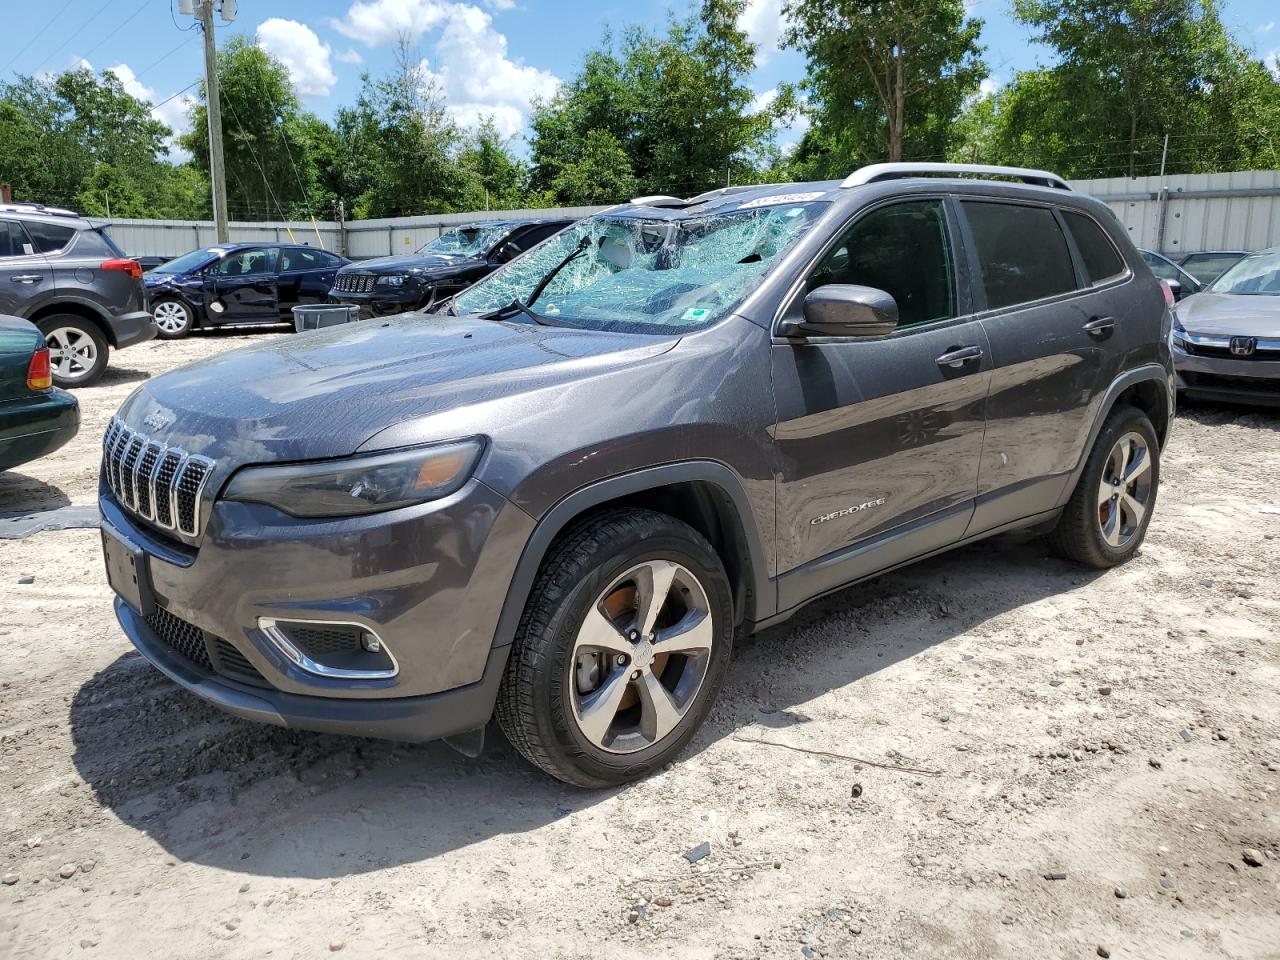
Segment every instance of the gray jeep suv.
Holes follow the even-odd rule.
[[[83,387],[99,379],[107,367],[110,349],[120,349],[155,338],[156,326],[148,310],[140,263],[121,252],[104,228],[70,211],[31,204],[0,204],[0,314],[13,314],[35,323],[47,339],[55,385],[65,388]]]
[[[1122,563],[1138,549],[1151,518],[1173,406],[1169,298],[1104,205],[1073,192],[1054,174],[1006,168],[899,164],[865,167],[843,181],[724,189],[685,200],[654,196],[593,215],[520,256],[436,310],[343,326],[224,354],[148,381],[122,407],[106,433],[100,495],[106,563],[121,627],[152,664],[189,690],[240,716],[292,727],[411,740],[440,738],[473,752],[491,715],[530,761],[567,782],[595,787],[640,777],[676,756],[706,717],[727,672],[734,636],[785,620],[808,600],[910,561],[1007,530],[1043,529],[1060,552],[1094,568]]]

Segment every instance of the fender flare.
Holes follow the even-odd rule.
[[[1072,495],[1102,427],[1120,394],[1130,387],[1145,381],[1153,381],[1165,387],[1168,405],[1168,420],[1172,422],[1176,401],[1176,396],[1170,370],[1158,363],[1149,363],[1123,372],[1114,379],[1104,394],[1090,427],[1087,439],[1076,465],[1071,472],[1055,507],[1064,506]]]
[[[493,647],[509,645],[513,640],[542,562],[553,541],[572,521],[585,512],[614,500],[678,483],[703,482],[713,485],[727,496],[735,512],[740,534],[746,544],[751,573],[756,620],[776,612],[776,593],[747,496],[740,479],[730,468],[717,461],[699,460],[661,465],[607,478],[578,489],[558,501],[540,518],[525,545],[507,590],[493,640]]]

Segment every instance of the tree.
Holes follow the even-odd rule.
[[[499,209],[520,207],[528,201],[528,169],[511,151],[509,140],[501,136],[492,117],[484,117],[479,126],[470,136],[459,157],[459,162],[470,180],[467,189],[466,205],[473,209]]]
[[[320,175],[315,160],[317,134],[322,123],[303,111],[284,65],[242,36],[232,37],[218,53],[218,71],[228,203],[231,216],[254,219],[306,217],[317,213],[312,199]],[[190,112],[192,129],[180,139],[183,146],[192,153],[196,165],[207,174],[209,169],[207,107],[202,83],[200,100]]]
[[[790,0],[784,8],[790,23],[782,42],[806,55],[809,74],[801,86],[814,124],[797,149],[796,162],[812,176],[842,175],[863,162],[942,156],[953,138],[954,119],[987,73],[978,39],[983,22],[966,17],[962,0]]]
[[[746,81],[754,68],[756,48],[736,25],[746,0],[703,0],[697,15],[684,20],[672,19],[661,36],[636,26],[626,28],[618,45],[607,33],[599,48],[588,53],[578,74],[562,86],[550,102],[537,105],[531,123],[532,182],[535,189],[551,191],[561,203],[580,203],[624,200],[634,189],[645,193],[688,194],[754,179],[773,139],[771,114],[751,110],[754,95]]]
[[[1158,173],[1168,134],[1167,171],[1195,172],[1275,166],[1280,157],[1280,82],[1228,35],[1213,4],[1207,0],[1017,0],[1015,12],[1057,56],[1051,66],[1018,73],[1006,88],[971,105],[963,123],[964,139],[955,152],[961,157],[1042,166],[1079,178]]]

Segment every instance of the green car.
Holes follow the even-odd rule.
[[[77,400],[71,394],[52,386],[49,352],[44,337],[32,323],[14,316],[0,315],[0,471],[8,470],[52,452],[67,443],[78,431],[80,418]]]

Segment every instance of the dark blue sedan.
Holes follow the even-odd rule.
[[[338,269],[350,261],[333,253],[301,244],[245,244],[218,245],[194,251],[149,270],[143,277],[161,339],[176,339],[187,335],[193,327],[292,322],[292,306],[325,301]]]

